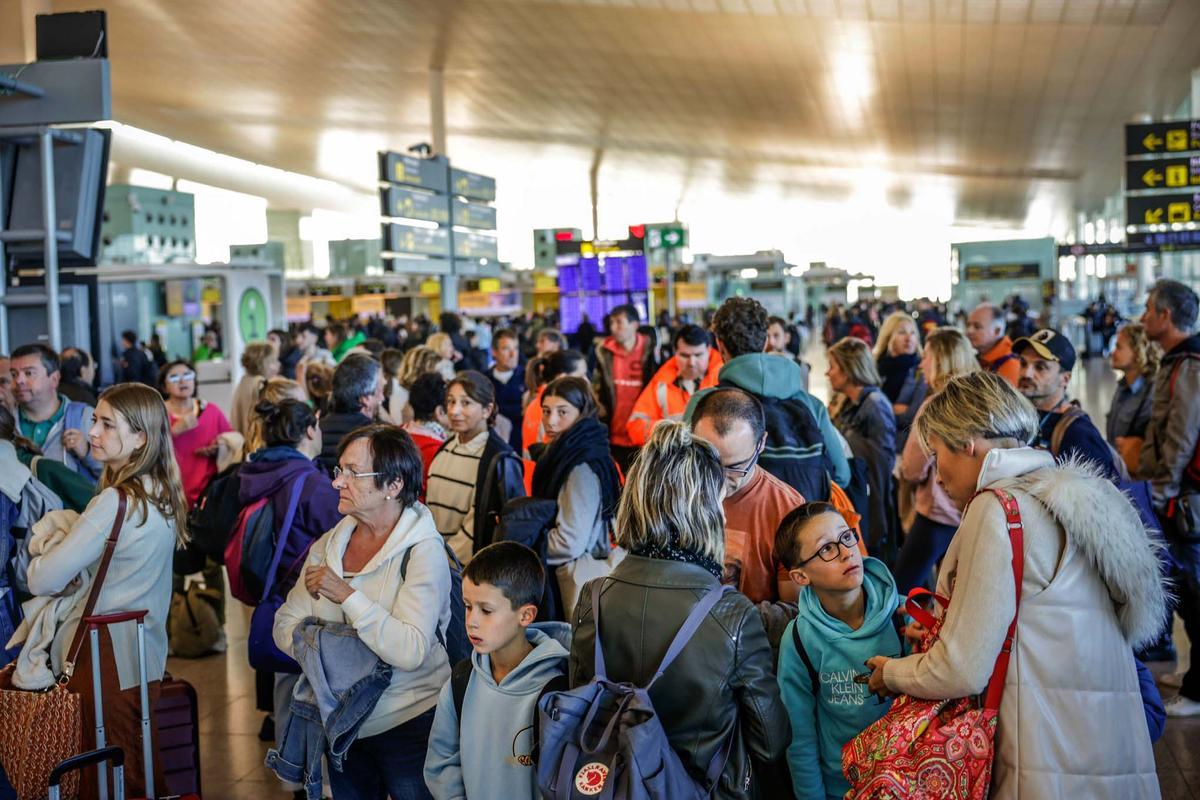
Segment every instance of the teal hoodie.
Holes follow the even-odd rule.
[[[566,674],[570,628],[566,623],[547,622],[530,626],[525,634],[535,649],[498,685],[493,679],[489,655],[472,654],[473,670],[463,702],[463,718],[461,726],[455,710],[450,680],[442,687],[430,736],[424,770],[425,783],[436,800],[449,800],[468,797],[472,800],[533,800],[538,797],[536,771],[530,758],[537,699],[546,683],[558,676]]]
[[[901,654],[899,637],[892,618],[899,602],[893,578],[884,564],[875,558],[864,560],[865,623],[856,631],[824,611],[812,587],[805,587],[798,598],[799,617],[786,628],[781,641],[778,673],[781,695],[791,722],[792,738],[787,755],[796,800],[833,800],[844,797],[849,788],[841,769],[841,747],[889,710],[890,700],[879,703],[866,684],[853,682],[853,676],[867,672],[863,662],[875,655],[895,656]],[[808,671],[794,645],[793,628],[797,626],[805,648],[820,679],[820,697],[815,696]]]
[[[717,375],[720,382],[732,384],[752,394],[762,397],[799,400],[807,405],[819,425],[832,468],[831,479],[843,488],[849,484],[851,477],[850,467],[844,451],[841,438],[835,428],[823,403],[803,389],[803,371],[793,359],[766,353],[756,353],[739,356],[727,362]],[[684,419],[690,422],[695,407],[700,398],[712,388],[693,394],[685,410]]]

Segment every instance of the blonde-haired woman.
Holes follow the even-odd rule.
[[[387,400],[388,413],[395,424],[406,424],[412,420],[412,410],[409,406],[409,393],[413,385],[421,375],[431,372],[440,372],[439,365],[441,358],[437,352],[425,345],[418,345],[404,353],[391,384],[391,390]]]
[[[1137,472],[1140,452],[1152,411],[1154,377],[1157,372],[1162,353],[1158,345],[1149,339],[1143,326],[1137,322],[1123,326],[1118,332],[1110,358],[1111,367],[1124,373],[1117,385],[1107,418],[1106,435],[1108,442],[1116,448],[1132,474]]]
[[[267,341],[247,344],[241,356],[241,364],[245,371],[234,391],[231,401],[230,425],[248,440],[250,423],[254,416],[253,409],[258,401],[258,396],[264,382],[278,374],[280,370],[280,363],[274,348]]]
[[[1000,704],[990,797],[1005,800],[1018,797],[1157,798],[1161,794],[1132,650],[1157,637],[1165,609],[1156,550],[1133,505],[1111,482],[1072,462],[1059,466],[1048,452],[1025,447],[1039,429],[1038,415],[1031,404],[1000,376],[979,371],[951,380],[924,409],[917,423],[917,436],[935,455],[939,480],[963,513],[962,523],[946,555],[936,591],[949,599],[938,640],[925,652],[898,659],[876,656],[869,660],[871,690],[931,699],[972,697],[985,690],[1015,617],[1015,636]],[[1018,589],[1014,584],[1012,532],[1003,504],[991,489],[1010,493],[1020,513],[1023,544],[1023,576]]]
[[[915,487],[913,501],[915,513],[893,571],[898,590],[903,594],[916,586],[924,585],[930,577],[933,566],[942,559],[961,520],[960,511],[935,478],[933,456],[923,449],[917,437],[911,435],[900,452],[899,471],[901,480]],[[931,393],[914,417],[914,427],[925,406],[953,378],[973,372],[979,368],[974,349],[963,333],[954,328],[940,327],[931,332],[927,338],[921,363],[925,383],[930,387]]]
[[[657,425],[630,470],[617,512],[618,543],[630,553],[609,576],[585,584],[575,609],[569,679],[572,687],[588,683],[595,673],[596,614],[592,591],[598,587],[601,647],[609,680],[647,686],[674,636],[693,608],[720,582],[724,552],[724,513],[725,472],[714,448],[681,423],[668,421]],[[788,743],[789,724],[774,677],[771,651],[758,611],[745,596],[730,591],[716,602],[669,670],[669,679],[655,682],[649,693],[672,747],[693,775],[701,776],[730,736],[737,737],[711,796],[718,798],[744,797],[751,782],[750,759],[768,763],[782,756]]]
[[[306,393],[298,382],[277,375],[267,380],[260,389],[253,412],[248,424],[248,431],[245,442],[244,453],[247,458],[266,445],[263,430],[263,417],[257,410],[257,403],[266,402],[276,406],[288,398],[307,403]]]
[[[39,598],[69,594],[76,579],[85,572],[94,577],[118,515],[120,493],[126,500],[125,515],[93,613],[98,615],[145,609],[146,674],[149,681],[151,711],[158,696],[167,656],[166,626],[172,591],[172,552],[186,541],[187,502],[174,455],[169,419],[160,393],[140,383],[122,383],[107,389],[99,399],[89,437],[92,455],[104,466],[96,495],[59,543],[29,560],[25,572],[29,592]],[[133,796],[145,796],[142,753],[136,623],[130,621],[103,628],[100,635],[100,666],[107,744],[121,747],[128,756],[125,775],[127,789]],[[92,674],[95,668],[86,642],[81,648],[69,686],[82,695],[83,729],[89,738],[95,729]],[[57,629],[50,650],[53,674],[62,674],[72,639],[83,613],[87,592],[76,591],[72,606]],[[84,770],[81,797],[96,797],[95,770]],[[155,787],[164,787],[160,764],[155,761]]]
[[[865,528],[869,550],[886,563],[891,563],[896,552],[893,518],[893,472],[896,455],[896,423],[891,404],[880,389],[881,380],[869,346],[859,339],[846,336],[829,349],[827,354],[829,366],[827,373],[831,388],[846,398],[832,421],[846,439],[855,457],[863,459],[866,464],[870,491]]]
[[[921,367],[922,347],[917,326],[911,315],[903,311],[895,311],[883,321],[873,353],[881,380],[881,390],[892,404],[897,433],[897,450],[902,450],[909,434],[914,416],[925,398],[927,390]]]
[[[456,353],[451,336],[446,333],[434,333],[427,339],[426,346],[435,352],[439,360],[436,368],[447,382],[453,380],[455,373],[455,359]]]

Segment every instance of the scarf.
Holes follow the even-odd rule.
[[[878,366],[883,382],[881,387],[884,393],[892,403],[896,403],[908,377],[919,364],[921,359],[916,353],[894,356],[885,353],[878,359]]]
[[[722,578],[723,570],[722,565],[710,558],[679,546],[677,542],[677,537],[672,536],[672,540],[663,547],[647,543],[631,550],[632,554],[643,557],[687,563],[702,567],[719,580]]]
[[[564,433],[557,436],[545,450],[535,467],[532,484],[533,496],[556,501],[572,470],[578,465],[585,464],[596,474],[601,486],[601,518],[606,522],[613,518],[620,489],[619,478],[609,449],[609,431],[596,418],[586,418],[578,421]]]

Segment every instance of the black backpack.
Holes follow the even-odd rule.
[[[767,441],[758,463],[767,471],[796,490],[807,501],[819,500],[828,501],[830,494],[830,474],[832,467],[820,427],[813,413],[803,401],[791,398],[781,399],[756,395],[763,407],[766,424]],[[720,382],[723,388],[742,388],[730,383]]]
[[[238,518],[242,508],[239,498],[241,463],[230,466],[213,478],[188,516],[188,528],[191,539],[190,547],[220,564],[224,564],[224,554],[226,546],[237,525]]]
[[[495,534],[496,541],[512,541],[525,546],[537,553],[546,571],[542,597],[538,604],[537,621],[566,621],[561,596],[553,570],[547,564],[548,533],[557,520],[558,505],[556,501],[537,497],[520,497],[508,501],[502,510]]]

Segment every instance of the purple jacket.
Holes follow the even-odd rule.
[[[257,451],[239,470],[239,501],[245,506],[267,496],[271,497],[276,525],[281,525],[286,514],[289,490],[292,481],[301,476],[305,482],[300,501],[280,564],[281,574],[290,567],[292,573],[280,579],[280,583],[285,594],[296,580],[296,574],[312,544],[325,533],[334,527],[341,518],[337,510],[338,492],[332,487],[330,478],[314,463],[292,447],[271,447]]]

